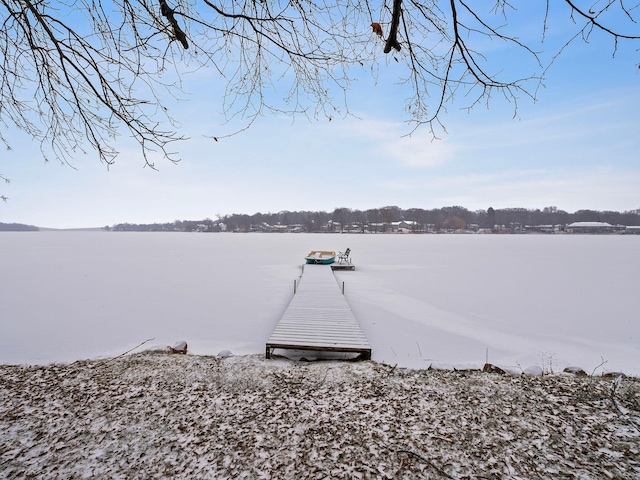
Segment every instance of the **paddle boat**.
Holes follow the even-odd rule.
[[[336,252],[332,251],[311,251],[305,258],[307,264],[330,264],[335,262]]]

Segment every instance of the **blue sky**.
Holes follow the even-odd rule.
[[[408,94],[395,80],[399,66],[382,58],[376,83],[364,72],[359,72],[348,95],[350,116],[336,115],[332,120],[260,116],[250,130],[216,142],[210,137],[227,132],[221,112],[222,84],[213,70],[201,72],[184,83],[190,99],[172,107],[182,126],[178,132],[191,139],[179,145],[181,162],[176,165],[158,158],[156,171],[145,167],[138,148],[123,136],[116,145],[122,153],[108,170],[91,151],[72,160],[73,168],[53,162],[45,164],[37,146],[21,132],[7,131],[13,148],[0,156],[0,174],[12,180],[0,190],[10,201],[0,204],[0,222],[17,222],[57,228],[104,226],[122,222],[161,222],[182,219],[214,218],[219,214],[267,212],[286,210],[332,210],[338,207],[364,209],[393,205],[403,208],[434,208],[453,205],[474,209],[515,207],[534,208],[553,206],[572,212],[579,209],[628,210],[640,208],[640,98],[639,45],[621,45],[614,59],[612,41],[595,36],[589,45],[577,43],[568,48],[547,73],[544,87],[539,90],[537,103],[522,97],[516,117],[510,104],[496,99],[488,109],[481,105],[467,113],[464,97],[456,100],[441,118],[446,128],[435,141],[426,128],[412,132],[401,104]],[[523,67],[521,56],[496,48],[489,59],[505,69]],[[544,48],[551,54],[560,46],[555,39],[567,39],[572,28],[565,15],[557,22],[564,27],[551,31]],[[525,37],[540,39],[540,21],[533,19],[519,26]]]

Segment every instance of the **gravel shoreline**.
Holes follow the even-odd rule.
[[[56,478],[246,478],[250,479],[337,478],[525,478],[640,479],[640,380],[633,378],[576,377],[569,375],[533,376],[403,369],[373,362],[293,362],[285,359],[265,360],[262,356],[218,357],[143,353],[109,359],[43,366],[0,366],[0,478]]]

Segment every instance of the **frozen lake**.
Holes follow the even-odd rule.
[[[640,325],[637,300],[640,274],[640,236],[514,235],[391,235],[119,233],[99,232],[4,232],[0,236],[0,363],[45,363],[117,355],[152,337],[156,346],[187,340],[191,354],[216,354],[225,348],[236,354],[263,353],[265,342],[288,304],[306,252],[317,249],[343,250],[350,246],[357,271],[336,273],[339,282],[345,281],[346,296],[373,349],[373,359],[403,366],[427,367],[432,363],[483,365],[486,355],[492,364],[525,368],[534,364],[556,371],[573,364],[589,371],[606,361],[598,370],[640,374]]]

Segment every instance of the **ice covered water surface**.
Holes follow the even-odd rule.
[[[432,362],[456,364],[490,362],[524,369],[533,364],[557,371],[568,365],[578,365],[589,371],[606,360],[602,369],[639,373],[640,325],[634,318],[634,300],[640,263],[640,238],[633,236],[523,235],[381,235],[142,233],[91,232],[0,233],[0,363],[45,363],[117,355],[148,339],[162,346],[186,339],[191,353],[213,354],[226,349],[236,354],[262,353],[266,340],[288,304],[305,254],[314,249],[343,250],[349,247],[357,270],[336,273],[338,285],[345,284],[345,294],[373,349],[373,358],[387,363],[427,368]]]

